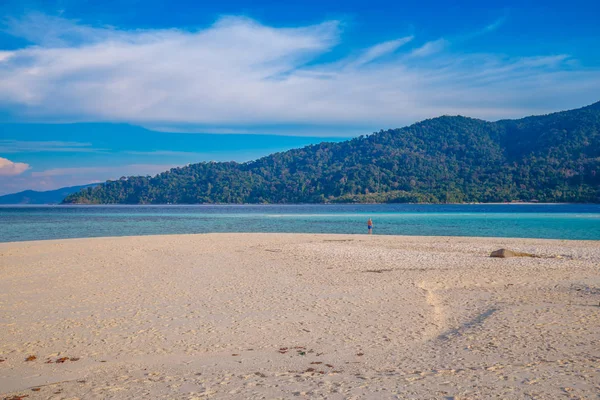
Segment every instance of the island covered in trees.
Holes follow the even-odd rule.
[[[169,170],[154,176],[132,176],[84,189],[65,198],[64,203],[87,204],[130,204],[303,203],[439,203],[535,201],[540,202],[577,202],[600,203],[600,102],[580,109],[514,120],[491,122],[459,116],[446,116],[426,120],[404,128],[383,131],[337,143],[322,143],[270,155],[247,163],[225,162],[203,162]]]

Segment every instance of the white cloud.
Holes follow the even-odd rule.
[[[483,29],[481,33],[493,32],[494,31],[498,29],[506,22],[507,18],[507,16],[506,15],[499,18],[492,23],[488,25]]]
[[[25,163],[13,162],[5,158],[0,158],[0,176],[13,176],[20,175],[31,167]]]
[[[14,52],[8,51],[0,51],[0,63],[4,61],[9,60],[14,54]]]
[[[402,46],[408,43],[413,40],[413,36],[406,37],[378,44],[368,49],[355,61],[350,66],[357,67],[366,64],[379,58],[392,53]]]
[[[152,156],[189,156],[196,157],[200,160],[200,157],[205,157],[210,154],[205,153],[191,152],[182,151],[160,150],[155,150],[153,151],[124,151],[125,154],[135,155]]]
[[[105,151],[106,149],[93,148],[91,143],[56,141],[30,141],[8,140],[0,140],[0,153],[26,153],[49,152],[69,152],[84,153]]]
[[[443,114],[460,114],[489,119],[508,118],[575,107],[596,101],[600,88],[600,71],[590,68],[578,67],[569,56],[538,56],[512,58],[493,54],[464,54],[442,38],[411,49],[406,46],[413,38],[409,37],[374,45],[361,53],[323,63],[320,58],[333,50],[341,40],[339,24],[334,21],[299,28],[273,28],[245,18],[227,17],[207,28],[194,31],[172,29],[127,31],[81,25],[65,19],[34,14],[25,20],[10,20],[9,31],[35,42],[35,46],[13,51],[0,61],[0,106],[18,118],[41,121],[59,118],[72,121],[99,121],[126,122],[151,127],[193,126],[196,131],[237,132],[259,133],[267,126],[285,133],[286,128],[300,134],[339,129],[338,136],[347,136],[350,128],[366,133],[380,128],[401,126],[414,121]],[[485,31],[493,31],[502,24],[501,19],[487,27]]]
[[[95,178],[97,175],[104,177],[111,176],[115,179],[124,175],[128,176],[139,175],[154,175],[176,167],[176,165],[137,164],[129,164],[131,165],[111,166],[87,167],[63,168],[56,168],[38,172],[32,172],[31,177],[49,177],[64,176],[85,175],[89,179]],[[103,180],[108,178],[100,178]]]
[[[448,41],[442,38],[434,41],[427,42],[422,46],[416,49],[411,52],[411,56],[416,57],[424,57],[432,55],[440,52],[444,50],[444,48],[448,46]]]
[[[32,12],[21,19],[11,18],[5,18],[4,23],[5,27],[4,31],[14,36],[23,38],[29,41],[45,47],[66,47],[73,45],[110,40],[118,37],[118,32],[108,27],[102,29],[98,29],[91,27],[77,24],[76,21],[72,21],[58,17],[49,16],[38,12]]]

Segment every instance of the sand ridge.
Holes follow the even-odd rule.
[[[478,398],[496,396],[503,398],[595,398],[600,391],[600,243],[592,241],[513,239],[291,234],[207,234],[62,240],[0,244],[0,361],[0,392],[8,397],[27,394],[31,398],[322,398]],[[490,252],[503,247],[553,258],[489,259]]]

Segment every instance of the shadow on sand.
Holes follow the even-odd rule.
[[[458,327],[447,331],[437,336],[436,340],[448,340],[455,336],[461,335],[466,331],[479,325],[483,324],[485,320],[499,310],[498,308],[490,308],[464,323]]]

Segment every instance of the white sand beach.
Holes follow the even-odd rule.
[[[518,239],[290,234],[208,234],[62,240],[0,244],[0,398],[53,399],[262,399],[287,398],[370,399],[527,399],[593,399],[600,393],[600,242]],[[543,256],[499,259],[489,257],[490,252],[502,247]]]

